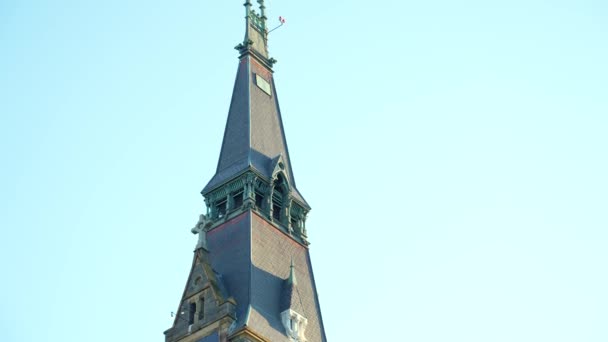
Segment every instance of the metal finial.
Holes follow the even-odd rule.
[[[264,27],[266,27],[266,19],[267,19],[265,10],[266,8],[264,4],[264,0],[257,0],[260,6],[260,14]]]
[[[289,283],[294,284],[292,285],[297,285],[297,283],[294,266],[293,257],[291,259],[290,272],[289,279]]]
[[[245,6],[246,10],[246,17],[248,17],[251,10],[251,7],[252,5],[250,0],[246,0],[246,1],[243,5]]]

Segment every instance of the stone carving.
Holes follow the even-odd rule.
[[[288,336],[292,342],[306,342],[305,334],[305,330],[308,322],[306,318],[291,309],[288,309],[281,313],[281,320]]]
[[[200,214],[199,219],[194,228],[190,229],[193,234],[199,234],[198,242],[195,249],[203,248],[207,250],[206,232],[208,228],[212,225],[212,221],[206,214]]]

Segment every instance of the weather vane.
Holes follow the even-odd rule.
[[[280,16],[279,15],[279,20],[280,24],[276,27],[269,31],[268,34],[283,26],[286,22],[286,19],[284,17]]]

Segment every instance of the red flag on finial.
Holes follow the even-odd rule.
[[[281,16],[279,16],[279,22],[280,20],[281,24],[285,24],[286,22],[285,18]]]

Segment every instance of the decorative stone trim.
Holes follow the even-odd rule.
[[[281,313],[281,321],[286,331],[287,336],[290,338],[290,341],[297,342],[306,342],[305,334],[305,330],[307,325],[307,319],[303,316],[296,312],[291,309],[287,309]]]
[[[242,210],[253,209],[300,242],[307,244],[305,222],[308,211],[302,204],[295,199],[285,174],[280,166],[283,161],[280,156],[276,162],[275,169],[272,179],[266,179],[252,170],[245,172],[209,193],[204,195],[207,208],[207,219],[213,222],[213,226],[220,224]],[[235,202],[234,195],[242,195],[242,201]],[[274,203],[281,203],[280,208],[274,208]],[[256,200],[256,196],[262,196],[262,201]],[[283,181],[277,182],[278,178]],[[273,212],[279,210],[278,214]]]

